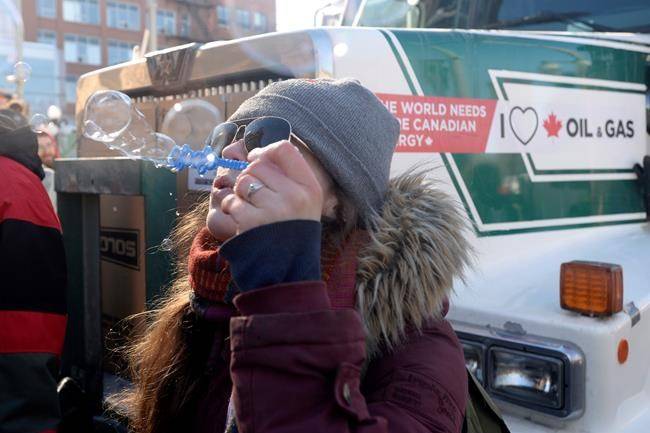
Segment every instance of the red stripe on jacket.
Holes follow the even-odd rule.
[[[58,218],[51,204],[49,197],[38,176],[21,164],[9,158],[0,156],[0,172],[7,181],[0,183],[0,222],[9,219],[14,219],[29,222],[39,226],[54,228],[61,231],[61,226]],[[29,200],[24,199],[29,196]]]
[[[66,327],[67,317],[59,314],[28,311],[0,311],[0,354],[17,353],[48,353],[60,356],[62,351]]]

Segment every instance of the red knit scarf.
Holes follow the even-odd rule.
[[[215,302],[222,302],[226,294],[231,277],[227,261],[219,256],[219,244],[210,233],[206,226],[196,234],[191,247],[188,264],[189,268],[190,283],[196,294],[202,298]],[[356,231],[350,235],[341,248],[333,249],[325,248],[322,252],[321,263],[322,279],[326,282],[331,304],[333,309],[353,308],[355,304],[355,289],[358,251],[367,238],[364,231]]]
[[[188,263],[190,283],[195,293],[202,298],[210,301],[217,302],[223,301],[231,278],[228,264],[225,259],[219,257],[219,244],[206,227],[204,227],[198,232],[193,241],[190,251]]]

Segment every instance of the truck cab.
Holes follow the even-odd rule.
[[[648,128],[650,68],[648,61],[650,10],[644,2],[572,2],[420,1],[368,0],[348,3],[341,23],[360,27],[389,27],[401,30],[383,30],[399,58],[412,95],[427,97],[432,106],[449,97],[473,100],[497,97],[495,114],[481,150],[440,144],[441,163],[475,227],[478,266],[466,282],[458,282],[450,318],[464,345],[467,364],[504,411],[511,431],[587,431],[592,432],[643,431],[650,407],[647,399],[648,355],[642,318],[648,307],[647,263],[648,251],[647,201],[632,169],[649,153]],[[566,308],[566,271],[578,261],[605,263],[618,266],[624,276],[621,307],[604,315]],[[618,129],[627,109],[613,101],[624,88],[597,88],[595,83],[626,87],[632,82],[614,72],[628,63],[616,54],[639,52],[637,89],[634,139]],[[638,205],[633,216],[625,209],[605,211],[605,195],[622,205],[624,195],[609,189],[627,184]],[[412,113],[397,110],[410,131],[418,132]],[[606,74],[595,76],[598,63],[607,58]],[[414,153],[423,152],[418,144],[404,140]],[[493,86],[491,95],[482,92],[488,82]],[[519,149],[505,147],[505,140]]]
[[[645,317],[650,311],[650,229],[647,222],[647,156],[650,152],[648,129],[649,40],[650,8],[645,2],[582,2],[553,9],[545,2],[349,0],[340,14],[342,26],[264,35],[229,41],[186,45],[148,54],[145,58],[85,74],[78,83],[77,115],[80,119],[85,101],[95,90],[116,89],[128,94],[154,127],[164,133],[168,117],[184,101],[200,100],[212,105],[218,121],[227,118],[242,101],[270,82],[289,78],[354,77],[374,92],[401,122],[401,133],[392,165],[393,175],[423,165],[440,186],[456,198],[474,227],[469,235],[476,252],[475,266],[464,281],[457,281],[448,317],[463,343],[467,365],[502,410],[512,432],[559,432],[622,433],[645,432],[650,421],[650,322]],[[167,183],[180,213],[201,197],[207,182],[190,171]],[[148,273],[149,254],[159,267],[161,259],[149,247],[164,234],[153,234],[139,222],[134,239],[142,246],[142,267],[118,271]],[[104,313],[105,317],[138,312],[161,288],[148,286],[148,278],[140,278],[137,303]],[[131,277],[121,277],[119,292],[108,280],[102,287],[105,306],[124,300]],[[100,198],[100,215],[111,214],[111,225],[125,231],[134,217],[121,219],[112,214],[117,198]],[[80,156],[116,155],[80,136]]]

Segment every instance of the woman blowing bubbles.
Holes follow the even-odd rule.
[[[468,245],[463,236],[465,223],[453,200],[434,188],[422,174],[408,174],[389,181],[389,166],[399,133],[398,122],[372,93],[353,80],[290,80],[273,84],[245,102],[226,123],[216,127],[209,140],[227,158],[251,162],[243,172],[219,169],[208,201],[186,216],[174,233],[180,263],[174,287],[156,312],[144,338],[130,351],[135,390],[128,398],[132,428],[137,432],[348,432],[381,433],[460,432],[463,423],[467,386],[462,349],[452,329],[444,319],[453,278],[461,276],[468,261]]]

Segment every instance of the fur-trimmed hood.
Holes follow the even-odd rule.
[[[369,243],[359,251],[356,283],[357,308],[364,320],[368,334],[368,353],[371,358],[381,348],[389,349],[400,343],[408,326],[419,330],[427,318],[441,318],[443,314],[443,305],[452,292],[454,278],[463,278],[465,270],[471,263],[472,249],[466,237],[470,226],[460,205],[442,190],[422,170],[392,178],[380,215],[374,216],[368,227]]]

